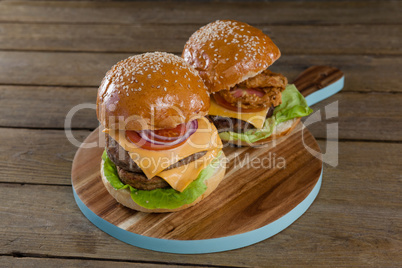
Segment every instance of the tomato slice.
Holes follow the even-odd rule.
[[[229,110],[242,112],[246,113],[250,113],[262,111],[266,109],[267,108],[250,109],[246,109],[239,107],[237,107],[233,106],[224,99],[219,93],[215,93],[213,96],[217,104]]]
[[[139,147],[148,150],[157,150],[155,151],[163,150],[167,150],[175,148],[181,145],[187,141],[183,139],[183,142],[173,145],[161,145],[152,143],[145,140],[135,131],[126,131],[126,136],[131,142],[135,144]]]

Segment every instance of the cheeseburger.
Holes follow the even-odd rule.
[[[195,68],[212,94],[209,112],[209,117],[218,129],[221,139],[231,143],[242,145],[250,145],[261,144],[290,132],[297,124],[301,117],[309,115],[312,111],[308,106],[304,98],[294,85],[289,85],[286,77],[281,74],[272,72],[268,69],[281,55],[278,48],[267,35],[260,30],[245,23],[229,20],[218,20],[201,28],[192,35],[185,45],[182,55],[185,61]]]
[[[145,212],[168,212],[181,210],[197,203],[208,196],[218,185],[223,178],[225,171],[222,144],[215,126],[204,117],[208,111],[210,102],[207,90],[197,72],[181,58],[172,54],[156,52],[133,56],[119,62],[108,71],[99,88],[97,98],[97,117],[104,128],[106,147],[102,157],[101,172],[102,180],[109,193],[120,203],[129,208]]]

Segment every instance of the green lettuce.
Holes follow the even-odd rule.
[[[243,133],[229,132],[221,132],[219,135],[222,140],[227,140],[235,141],[240,140],[246,142],[253,143],[266,138],[272,134],[274,127],[280,123],[299,117],[307,116],[312,113],[312,109],[309,108],[305,99],[293,84],[290,84],[286,86],[286,89],[282,93],[282,103],[278,106],[275,109],[272,117],[268,118],[264,123],[262,129],[252,129],[247,131]]]
[[[211,177],[215,171],[215,167],[219,164],[221,152],[219,154],[208,166],[201,171],[196,180],[189,184],[187,188],[182,192],[177,191],[172,188],[164,189],[158,189],[147,191],[137,189],[120,181],[115,164],[108,158],[106,151],[104,151],[102,157],[104,164],[103,170],[106,178],[116,190],[129,188],[131,195],[134,202],[143,207],[149,209],[174,209],[193,202],[206,191],[207,187],[205,184],[205,180]]]
[[[271,118],[266,119],[262,128],[263,129],[252,129],[242,133],[232,132],[223,132],[219,133],[220,138],[227,141],[229,140],[234,141],[241,140],[250,143],[256,142],[256,141],[264,139],[272,134],[275,124],[275,120],[272,116]]]

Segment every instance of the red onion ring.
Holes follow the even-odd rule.
[[[160,145],[171,146],[181,143],[186,140],[193,134],[195,133],[198,128],[198,123],[197,119],[192,121],[188,122],[186,128],[187,131],[182,135],[178,137],[167,137],[155,134],[154,131],[150,130],[145,130],[138,132],[141,138],[148,142],[156,145]],[[156,141],[155,138],[168,141],[172,142]]]
[[[231,94],[236,98],[239,98],[243,96],[243,90],[239,88],[236,89],[235,88],[232,92],[231,90]]]

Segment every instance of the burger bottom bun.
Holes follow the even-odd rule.
[[[271,141],[287,135],[291,133],[293,129],[297,126],[301,119],[302,118],[295,118],[281,123],[276,126],[273,132],[270,136],[265,139],[257,141],[258,142],[251,143],[239,140],[235,141],[225,141],[229,143],[240,146],[258,146],[264,144],[265,144]]]
[[[220,164],[216,167],[214,172],[211,177],[205,179],[205,183],[207,187],[207,190],[193,202],[174,209],[148,209],[141,206],[134,202],[134,201],[131,197],[130,190],[126,188],[117,190],[111,185],[105,176],[104,171],[104,160],[102,160],[101,165],[101,173],[102,181],[104,185],[110,194],[121,204],[127,207],[138,211],[145,212],[154,212],[158,213],[163,212],[173,212],[182,210],[187,208],[193,206],[199,202],[204,199],[216,189],[219,184],[223,179],[225,174],[226,168],[222,163],[226,163],[226,161],[221,161],[226,159],[223,151],[219,159],[220,159]]]

